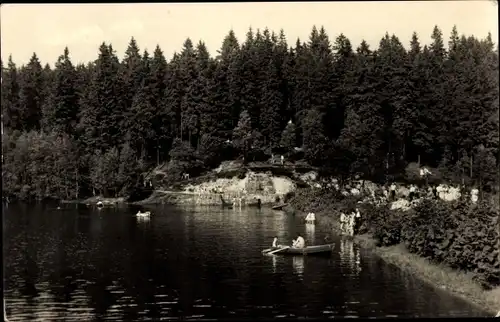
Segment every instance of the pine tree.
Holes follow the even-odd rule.
[[[1,95],[2,115],[5,128],[12,130],[23,130],[23,115],[20,104],[20,92],[18,72],[16,66],[13,61],[11,56],[9,56],[7,68],[5,71],[2,65],[2,82]]]
[[[135,39],[132,37],[126,50],[124,58],[122,62],[123,68],[123,72],[122,79],[124,88],[125,102],[127,108],[131,107],[133,99],[140,87],[144,77],[143,68],[143,62],[142,58],[140,54],[140,50]]]
[[[43,88],[44,83],[43,78],[42,67],[36,54],[34,52],[29,62],[25,67],[21,69],[20,78],[20,120],[22,120],[22,126],[23,130],[27,131],[40,128],[40,123],[42,111],[42,107],[45,98]]]
[[[198,74],[196,68],[197,58],[197,54],[191,40],[188,38],[184,43],[180,56],[181,79],[180,80],[184,91],[181,102],[181,139],[186,138],[192,144],[192,138],[193,134],[196,138],[199,134],[199,114],[198,107],[202,100],[200,93],[196,84]]]
[[[241,49],[237,58],[237,64],[239,79],[240,80],[239,87],[241,109],[248,111],[252,115],[254,116],[254,123],[257,123],[257,118],[259,114],[258,107],[260,95],[260,85],[258,77],[257,77],[259,69],[258,63],[259,63],[257,56],[259,55],[256,40],[252,29],[250,28],[246,35],[246,41],[242,44]]]
[[[332,103],[335,109],[330,115],[327,121],[330,126],[327,127],[329,137],[336,140],[340,134],[345,122],[344,118],[348,103],[347,98],[352,88],[357,85],[356,76],[353,72],[355,58],[350,41],[347,37],[341,34],[336,39],[333,48],[335,52],[334,57],[334,68],[335,72],[332,76],[330,85],[333,90],[333,96]]]
[[[45,115],[46,121],[46,125],[57,132],[64,132],[72,135],[78,119],[77,118],[79,110],[78,101],[78,95],[76,89],[76,72],[69,57],[69,49],[66,47],[63,54],[59,57],[55,67],[55,82],[49,99],[50,105],[46,105],[46,107],[50,108]]]
[[[238,103],[234,95],[236,85],[233,81],[236,73],[237,59],[240,50],[238,42],[232,29],[224,39],[218,58],[216,56],[216,63],[213,75],[213,79],[210,86],[210,101],[214,110],[214,115],[218,122],[217,136],[224,139],[230,139],[233,128],[237,121],[233,119],[233,115],[238,109]]]
[[[166,86],[164,99],[163,101],[165,114],[167,118],[168,122],[165,126],[169,129],[170,138],[178,138],[181,134],[181,105],[183,90],[180,85],[181,71],[179,59],[179,54],[174,53],[173,57],[167,67],[167,75],[165,81]]]
[[[171,138],[171,134],[169,133],[168,120],[168,116],[165,110],[164,101],[166,90],[166,80],[168,67],[167,62],[162,51],[157,44],[151,61],[150,84],[152,95],[152,103],[155,115],[152,120],[152,129],[154,133],[154,138],[156,139],[155,146],[156,162],[158,164],[165,159],[168,155],[162,155],[162,152],[168,149]]]
[[[83,110],[81,119],[86,145],[91,151],[98,149],[102,151],[106,151],[120,143],[123,137],[123,115],[125,111],[124,104],[120,96],[123,92],[119,77],[119,73],[120,69],[118,60],[114,54],[112,47],[103,43],[100,47],[99,57],[96,61],[89,89],[88,106]]]
[[[151,78],[144,76],[139,87],[134,96],[129,112],[130,117],[133,121],[132,126],[128,127],[127,131],[130,131],[132,138],[132,145],[138,155],[140,155],[141,159],[147,159],[147,152],[154,138],[154,132],[152,126],[152,122],[155,116],[154,97],[151,85]],[[143,57],[141,72],[146,75],[150,75],[150,66],[149,55],[147,51],[145,51]]]

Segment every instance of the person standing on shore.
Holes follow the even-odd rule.
[[[340,230],[342,234],[345,233],[346,227],[345,228],[346,220],[346,215],[342,212],[341,211],[340,218]]]
[[[355,214],[356,213],[352,212],[349,215],[349,223],[348,221],[349,232],[348,232],[350,236],[353,236],[354,234],[355,215]]]
[[[413,184],[410,186],[409,193],[409,197],[411,203],[415,197],[416,189],[414,185]]]
[[[394,182],[390,185],[390,195],[391,201],[394,201],[395,200],[396,190],[396,186]]]
[[[478,199],[478,194],[479,192],[477,188],[475,186],[471,191],[471,201],[473,204],[477,203]]]
[[[361,217],[360,212],[358,208],[356,208],[356,211],[354,217],[354,228],[353,232],[354,234],[358,234],[360,226],[361,226]]]

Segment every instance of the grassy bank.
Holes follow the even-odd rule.
[[[500,287],[486,288],[478,282],[478,269],[467,272],[451,268],[450,266],[436,260],[429,260],[420,255],[409,251],[402,239],[394,245],[386,246],[381,246],[389,233],[388,228],[366,227],[379,225],[372,215],[362,232],[364,234],[353,237],[356,242],[363,246],[371,249],[384,260],[406,271],[439,288],[443,289],[484,309],[494,316],[500,309]],[[355,206],[359,207],[362,213],[367,217],[377,211],[373,205],[357,204],[357,200],[348,198],[338,201],[338,196],[330,192],[308,190],[297,193],[290,201],[290,205],[285,211],[292,213],[299,219],[304,219],[307,212],[312,211],[316,213],[317,224],[324,226],[338,232],[339,228],[339,215],[341,210]],[[385,222],[385,227],[389,222],[391,235],[394,230],[402,230],[396,226],[402,221],[408,220],[410,215],[397,214],[402,217],[397,221],[387,216],[386,210],[380,211],[381,221]],[[382,229],[382,233],[374,232]],[[468,261],[469,257],[461,260]],[[418,230],[428,229],[420,227]]]
[[[392,264],[420,278],[428,283],[445,290],[488,311],[491,315],[495,315],[500,309],[500,287],[490,290],[485,290],[477,283],[472,278],[470,274],[452,269],[445,265],[432,263],[426,259],[414,254],[410,253],[403,244],[386,247],[376,247],[376,240],[371,236],[366,234],[353,237],[355,241],[364,247],[372,249],[375,253],[387,262]]]

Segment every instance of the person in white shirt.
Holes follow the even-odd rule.
[[[360,212],[358,208],[356,208],[354,219],[354,224],[353,231],[356,235],[357,234],[361,225],[361,217]]]
[[[278,247],[278,238],[276,237],[274,237],[272,245],[273,249],[274,248]]]
[[[355,214],[353,211],[349,216],[349,225],[348,223],[349,229],[349,235],[352,236],[354,235],[354,230],[355,218]]]
[[[475,204],[476,202],[477,204],[478,198],[478,194],[479,192],[477,188],[473,188],[471,191],[471,202]]]
[[[305,241],[303,237],[298,234],[297,237],[297,239],[293,241],[292,247],[295,248],[304,248],[305,246]]]
[[[345,225],[346,223],[346,215],[342,212],[341,211],[340,218],[340,227],[341,233],[344,233],[346,229]]]
[[[396,200],[395,199],[396,190],[396,186],[393,182],[390,186],[390,196],[392,201]]]
[[[413,200],[415,196],[416,189],[414,185],[413,184],[410,186],[409,193],[410,202],[413,201]]]

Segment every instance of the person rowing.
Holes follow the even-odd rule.
[[[273,248],[282,248],[285,246],[278,244],[278,238],[276,235],[273,240],[272,247]]]
[[[305,241],[303,237],[299,234],[297,234],[297,239],[293,241],[292,247],[295,248],[304,248],[305,246]]]

